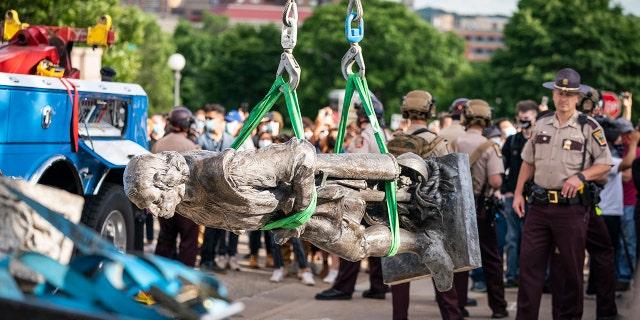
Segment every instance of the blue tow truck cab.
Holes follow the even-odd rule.
[[[132,250],[134,241],[134,219],[139,210],[128,200],[123,190],[123,172],[128,161],[136,155],[148,153],[147,130],[147,95],[140,85],[127,83],[92,81],[0,72],[0,171],[6,176],[52,186],[85,197],[85,204],[81,221],[112,241],[121,250]]]

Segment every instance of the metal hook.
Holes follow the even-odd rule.
[[[297,34],[298,14],[297,7],[296,3],[292,0],[288,0],[285,5],[285,9],[283,13],[283,24],[281,36],[281,44],[284,49],[293,49],[297,42]]]
[[[283,72],[285,69],[289,77],[289,85],[292,91],[296,89],[299,83],[301,70],[300,67],[295,58],[289,49],[285,49],[281,56],[281,60],[277,72],[277,77],[282,76]],[[282,91],[282,88],[279,89]]]
[[[352,68],[354,63],[358,64],[360,78],[364,79],[365,75],[365,65],[364,60],[362,54],[362,50],[358,43],[351,43],[351,47],[343,57],[341,61],[341,67],[344,78],[348,80],[349,75],[353,74]]]

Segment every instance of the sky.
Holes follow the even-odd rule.
[[[414,0],[414,6],[418,9],[426,7],[432,7],[442,9],[451,12],[455,12],[461,14],[500,14],[509,16],[516,11],[518,0]],[[612,0],[611,3],[620,4],[625,12],[640,16],[640,0]]]

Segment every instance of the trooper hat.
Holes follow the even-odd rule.
[[[555,81],[547,82],[543,83],[543,87],[567,92],[585,92],[589,91],[589,87],[584,85],[580,84],[581,78],[579,74],[574,70],[570,68],[565,68],[561,70],[556,74]]]

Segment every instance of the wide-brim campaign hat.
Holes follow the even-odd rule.
[[[577,92],[577,93],[589,91],[589,87],[585,85],[580,84],[581,78],[579,74],[574,70],[570,68],[565,68],[560,70],[556,75],[555,81],[547,82],[543,83],[543,87],[550,89],[563,91],[568,92]]]

